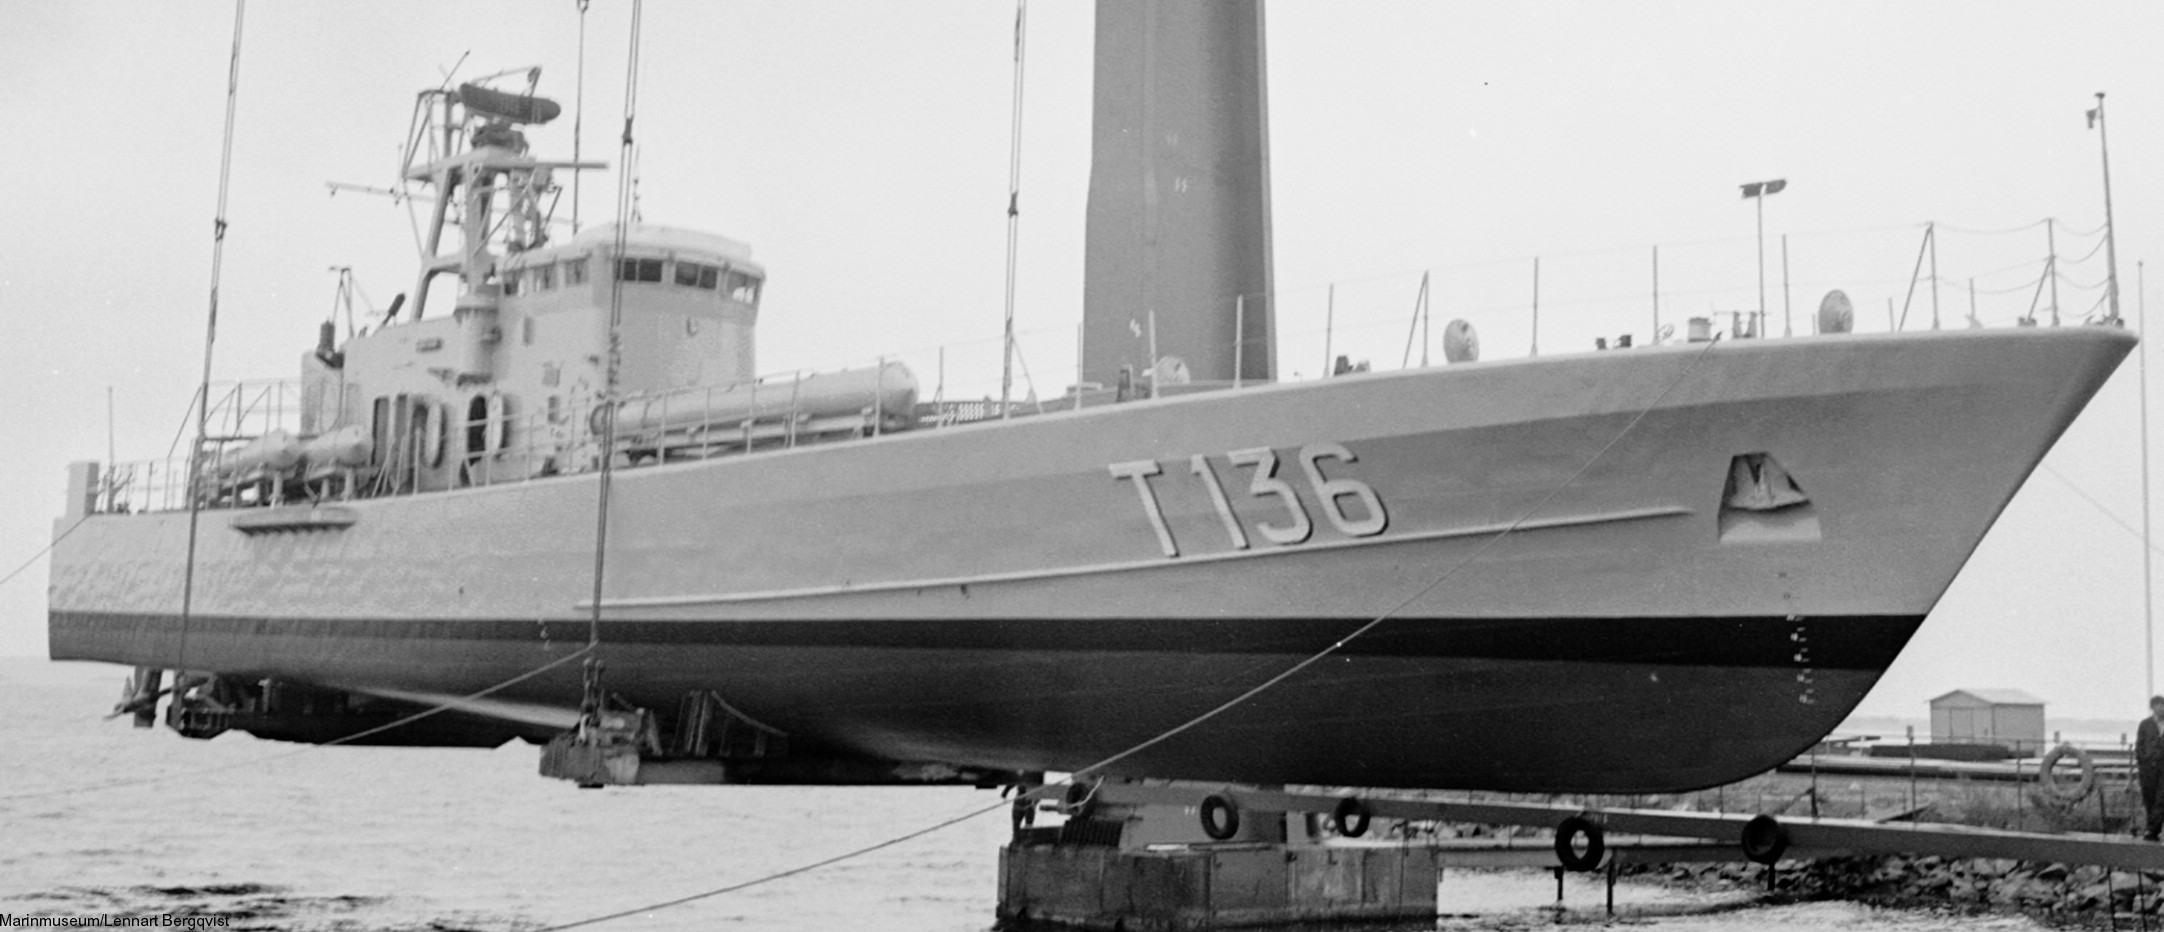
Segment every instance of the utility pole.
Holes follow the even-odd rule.
[[[2156,696],[2152,582],[2153,551],[2150,545],[2150,518],[2151,510],[2146,375],[2146,355],[2145,270],[2144,263],[2137,262],[2137,328],[2142,339],[2138,364],[2140,401],[2139,405],[2142,482],[2143,525],[2142,530],[2144,574],[2144,612],[2146,693]]]

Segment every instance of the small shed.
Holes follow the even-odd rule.
[[[1961,689],[1930,699],[1931,739],[1934,743],[1985,743],[2002,745],[2019,752],[2034,753],[2044,748],[2047,736],[2043,700],[2017,689]]]

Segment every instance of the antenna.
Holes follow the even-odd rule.
[[[1476,330],[1471,323],[1463,319],[1454,319],[1446,324],[1443,340],[1445,358],[1448,363],[1463,363],[1474,362],[1479,359],[1479,341]]]
[[[1012,95],[1010,162],[1010,195],[1007,207],[1007,226],[1001,404],[1001,420],[1009,418],[1014,357],[1016,352],[1014,324],[1019,218],[1019,192],[1022,144],[1026,23],[1027,0],[1017,0],[1014,41],[1014,75]],[[1077,383],[1083,380],[1078,372]]]
[[[1824,334],[1849,333],[1854,327],[1854,310],[1852,302],[1843,291],[1837,289],[1828,292],[1821,301],[1817,316],[1817,333]]]

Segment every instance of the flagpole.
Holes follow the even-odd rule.
[[[1743,198],[1756,200],[1756,255],[1758,275],[1758,308],[1753,320],[1752,332],[1755,337],[1765,335],[1766,311],[1764,240],[1763,218],[1765,198],[1784,190],[1787,183],[1785,179],[1775,179],[1767,181],[1741,184]]]
[[[2115,231],[2113,217],[2108,150],[2108,132],[2106,125],[2104,106],[2104,92],[2096,92],[2097,107],[2089,113],[2092,125],[2099,130],[2106,212],[2107,290],[2111,319],[2116,322],[2120,319],[2119,291],[2116,268]]]
[[[1765,277],[1763,216],[1765,197],[1761,196],[1755,199],[1757,204],[1757,243],[1756,254],[1758,274],[1758,318],[1753,327],[1753,335],[1757,336],[1765,316]]]

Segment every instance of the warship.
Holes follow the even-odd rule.
[[[412,301],[343,340],[328,323],[290,387],[235,389],[209,416],[219,427],[176,469],[76,463],[51,556],[50,655],[134,667],[120,711],[204,738],[232,729],[283,740],[330,742],[443,704],[445,712],[365,736],[367,742],[452,746],[555,740],[601,709],[624,718],[637,754],[745,782],[1025,782],[1130,751],[1335,644],[1330,655],[1188,732],[1119,759],[1119,775],[1270,784],[1624,793],[1688,790],[1733,780],[1780,764],[1831,732],[1895,659],[2019,487],[2136,341],[2115,325],[1655,342],[1622,349],[1353,373],[1297,383],[1275,379],[1259,6],[1101,6],[1082,377],[1045,406],[929,399],[904,364],[761,376],[754,343],[768,272],[741,241],[629,221],[558,235],[547,208],[563,174],[596,165],[537,159],[524,136],[561,110],[531,88],[468,84],[422,92],[405,176],[436,194]]]

